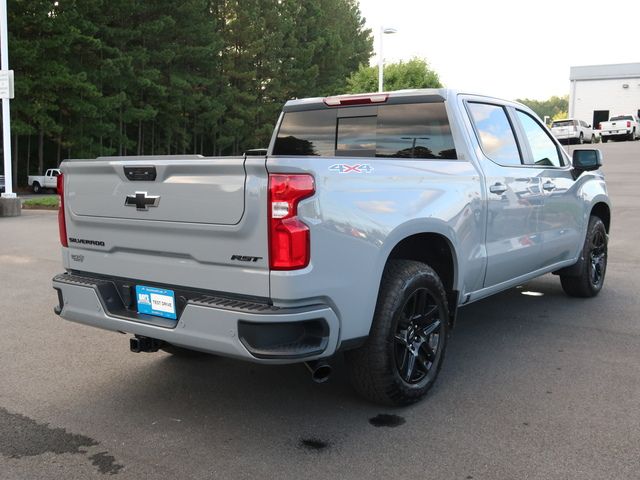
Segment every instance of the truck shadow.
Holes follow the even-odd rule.
[[[556,277],[547,276],[462,309],[447,352],[447,358],[438,382],[424,401],[409,408],[392,408],[375,405],[360,399],[350,387],[342,355],[333,361],[334,373],[327,384],[315,385],[303,365],[265,366],[217,357],[181,358],[162,353],[149,356],[149,361],[133,375],[125,375],[117,382],[102,385],[103,391],[77,396],[79,402],[84,398],[98,398],[124,428],[132,424],[151,435],[159,433],[181,435],[187,433],[208,448],[264,448],[265,442],[278,447],[289,446],[295,451],[314,450],[330,450],[355,440],[360,429],[384,426],[406,427],[404,417],[417,418],[418,425],[427,428],[435,421],[466,408],[478,411],[495,407],[492,403],[512,394],[527,396],[539,394],[540,384],[557,382],[559,363],[549,360],[552,352],[562,351],[571,339],[571,319],[589,315],[591,301],[568,299],[563,293]]]

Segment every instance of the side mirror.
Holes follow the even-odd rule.
[[[588,124],[587,123],[587,128],[592,128],[592,125]]]
[[[602,154],[600,150],[596,149],[580,149],[573,151],[573,156],[572,160],[573,168],[578,171],[589,171],[598,170],[602,165]]]

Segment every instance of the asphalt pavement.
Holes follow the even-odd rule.
[[[266,367],[217,357],[182,359],[164,353],[130,354],[127,336],[62,321],[52,311],[57,299],[49,280],[61,271],[56,212],[24,211],[21,217],[0,219],[0,479],[92,479],[96,478],[139,479],[331,478],[344,479],[640,479],[640,278],[637,273],[640,266],[640,142],[598,144],[606,159],[604,168],[614,206],[605,289],[593,300],[572,299],[563,294],[558,278],[550,275],[461,309],[438,383],[423,402],[408,408],[385,408],[362,401],[349,387],[341,357],[335,360],[334,374],[326,385],[313,384],[303,366]]]

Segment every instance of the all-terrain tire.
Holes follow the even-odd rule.
[[[564,291],[568,296],[587,298],[596,296],[601,290],[603,286],[606,272],[608,254],[607,249],[608,237],[604,223],[599,217],[591,216],[581,256],[578,262],[582,262],[579,275],[560,275],[561,284]]]
[[[449,310],[445,290],[437,273],[424,263],[406,260],[391,260],[385,268],[369,337],[363,347],[345,352],[351,382],[356,391],[368,400],[378,403],[397,406],[413,404],[423,398],[435,382],[443,361],[447,343]],[[412,377],[408,371],[409,359],[406,364],[404,359],[410,357],[409,351],[413,351],[416,373],[425,375]],[[432,329],[427,341],[420,342],[432,327],[438,330]],[[412,320],[420,317],[423,323]]]

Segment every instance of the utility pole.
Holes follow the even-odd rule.
[[[398,31],[394,28],[385,28],[381,25],[379,36],[379,44],[378,67],[378,92],[384,92],[383,79],[384,60],[383,53],[383,36],[386,34],[392,34]]]

